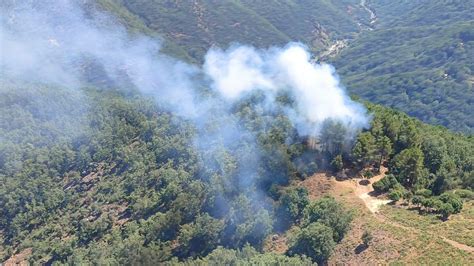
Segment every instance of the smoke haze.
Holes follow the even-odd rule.
[[[192,96],[192,85],[190,80],[196,71],[195,67],[172,59],[159,53],[160,43],[145,36],[128,36],[126,29],[111,17],[99,11],[87,1],[81,4],[76,1],[61,0],[57,1],[44,0],[46,1],[7,1],[1,4],[4,11],[1,18],[2,46],[0,66],[2,76],[17,80],[22,80],[75,88],[86,85],[85,68],[95,65],[95,72],[101,71],[112,84],[120,86],[125,76],[127,81],[144,93],[154,95],[163,104],[181,107],[174,110],[183,115],[192,115],[195,111]]]
[[[6,1],[1,4],[3,10],[0,21],[1,42],[0,73],[3,78],[54,85],[71,88],[79,88],[90,84],[84,70],[92,65],[96,73],[103,71],[104,79],[109,80],[108,86],[134,87],[147,96],[151,96],[162,106],[174,114],[194,122],[197,129],[197,136],[193,143],[202,155],[203,164],[209,169],[217,169],[223,175],[231,171],[237,178],[237,187],[247,189],[256,198],[253,182],[258,174],[260,151],[253,135],[239,123],[239,119],[231,113],[231,106],[255,92],[263,93],[265,100],[265,109],[275,109],[277,95],[281,92],[287,92],[294,98],[295,104],[285,110],[300,135],[317,136],[324,121],[333,120],[343,124],[353,133],[367,126],[368,120],[365,109],[359,104],[351,101],[340,84],[333,67],[312,63],[307,48],[294,42],[285,47],[260,50],[247,46],[234,46],[227,50],[211,49],[206,56],[202,68],[179,61],[159,53],[160,41],[144,36],[132,36],[111,17],[97,10],[94,5],[86,1],[81,3],[65,0],[45,1]],[[224,157],[223,148],[235,152],[235,167],[231,169],[223,168],[213,158]],[[212,88],[212,95],[204,98],[197,92],[200,87]],[[244,141],[248,146],[242,147]],[[260,204],[258,200],[253,204]]]

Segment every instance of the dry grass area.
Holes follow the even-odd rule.
[[[444,222],[437,218],[436,216],[428,214],[420,214],[417,209],[409,209],[405,207],[396,206],[384,208],[382,210],[382,214],[388,219],[398,224],[422,233],[436,236],[455,247],[462,250],[468,251],[472,254],[474,254],[474,206],[472,201],[470,202],[466,202],[461,213],[450,216],[449,220]]]
[[[370,192],[371,188],[367,184],[361,185],[360,180],[356,179],[337,181],[336,178],[322,173],[318,173],[303,181],[298,181],[291,185],[307,187],[312,201],[325,195],[331,195],[354,211],[355,215],[350,231],[338,246],[329,261],[329,265],[363,265],[396,264],[447,264],[472,265],[474,261],[474,253],[465,249],[474,246],[474,207],[472,202],[466,203],[462,213],[452,216],[448,221],[443,222],[434,215],[421,215],[415,210],[410,210],[405,207],[394,205],[378,205],[380,209],[370,210],[370,200],[385,200],[387,199],[373,197]],[[269,249],[279,253],[285,252],[286,244],[284,240],[288,237],[284,235],[277,237],[273,248]],[[363,247],[361,238],[364,231],[368,231],[373,235],[373,239],[368,248]],[[363,195],[367,195],[371,197],[368,202]],[[376,176],[370,183],[382,177]]]
[[[11,257],[6,261],[2,264],[5,266],[24,266],[28,265],[27,259],[31,254],[33,249],[29,248]],[[0,265],[2,265],[1,262]]]

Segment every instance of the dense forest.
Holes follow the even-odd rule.
[[[474,145],[472,110],[472,6],[466,1],[415,1],[411,2],[338,0],[334,1],[194,1],[191,5],[180,1],[141,1],[104,0],[80,3],[85,12],[51,1],[30,9],[56,15],[46,18],[31,11],[21,13],[13,0],[0,5],[14,15],[0,21],[8,51],[24,51],[22,58],[1,54],[0,101],[0,262],[24,262],[51,265],[127,264],[134,265],[325,265],[335,256],[357,256],[375,245],[384,259],[389,252],[380,243],[396,246],[395,235],[419,234],[387,214],[408,213],[411,223],[428,220],[427,231],[439,224],[455,234],[457,242],[442,238],[430,242],[437,248],[440,242],[446,244],[446,259],[461,264],[472,259],[472,229],[458,220],[471,221],[474,195]],[[208,71],[210,58],[238,68],[237,77],[223,85],[232,86],[252,76],[251,87],[232,101],[220,92]],[[262,49],[292,42],[301,41],[289,55],[303,57],[304,63],[288,67],[318,76],[316,84],[327,91],[312,87],[314,94],[300,93],[311,79],[294,79],[290,72],[283,75],[271,66],[294,61],[280,61],[286,54]],[[315,120],[299,115],[314,102],[301,99],[308,95],[333,100],[318,102],[331,110],[347,104],[363,114],[366,124],[356,120],[346,121],[352,114]],[[339,40],[348,44],[338,56],[325,58],[335,64],[345,86],[356,95],[347,96],[332,67],[313,63],[306,50],[319,54]],[[372,188],[366,195],[385,202],[392,212],[371,212],[359,197],[352,205],[345,197],[359,187]],[[205,54],[209,47],[229,47],[243,41],[257,48],[214,50]],[[228,54],[250,53],[250,68]],[[406,250],[395,249],[399,256],[377,261],[390,262],[407,258]],[[352,185],[340,191],[330,190],[327,185],[339,183]],[[369,16],[366,4],[378,14],[376,22]],[[375,219],[376,224],[361,223],[361,219]],[[449,254],[451,245],[462,246]],[[274,79],[267,90],[267,76]],[[302,123],[313,131],[301,130]],[[233,72],[225,64],[222,71]],[[412,257],[429,255],[408,253]],[[434,237],[423,233],[424,240]],[[424,251],[419,243],[414,249]]]
[[[451,129],[472,134],[474,123],[472,115],[472,108],[474,101],[474,67],[472,58],[474,57],[474,4],[470,1],[405,1],[401,4],[393,1],[371,1],[379,17],[373,31],[366,32],[352,43],[333,61],[345,83],[350,84],[349,91],[371,101],[399,109],[428,123],[443,125]]]
[[[330,122],[322,134],[320,150],[310,149],[302,136],[297,135],[294,127],[282,113],[261,113],[258,97],[253,97],[233,107],[232,117],[257,138],[257,144],[246,138],[231,144],[213,141],[214,148],[207,153],[198,152],[191,143],[196,133],[194,126],[162,110],[153,102],[133,92],[87,88],[79,92],[61,88],[3,82],[1,93],[1,136],[0,185],[2,258],[6,259],[16,251],[33,247],[32,262],[94,263],[140,263],[198,258],[211,261],[222,255],[230,260],[265,261],[302,263],[322,262],[328,258],[337,242],[343,238],[351,220],[351,213],[331,197],[309,202],[305,189],[286,190],[285,186],[293,179],[303,179],[315,172],[324,170],[336,172],[351,168],[363,169],[365,175],[376,174],[381,163],[388,164],[390,173],[377,187],[390,192],[390,197],[430,201],[431,207],[444,216],[460,211],[464,189],[472,190],[474,184],[473,173],[474,139],[451,133],[445,129],[426,125],[399,112],[374,105],[368,105],[374,116],[371,129],[360,134],[350,150],[344,149],[344,128]],[[293,225],[299,228],[287,255],[295,258],[258,255],[264,241],[271,233],[286,230]],[[256,177],[243,182],[241,172],[253,159],[254,145],[262,152]],[[89,103],[82,107],[78,102]]]

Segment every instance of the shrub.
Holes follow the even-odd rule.
[[[309,225],[301,230],[296,236],[294,243],[290,247],[288,253],[291,255],[297,254],[301,255],[305,255],[311,258],[319,264],[324,264],[334,250],[336,244],[333,238],[333,230],[329,227],[321,223],[317,222]]]
[[[399,189],[390,189],[388,196],[390,200],[397,201],[403,198],[403,191],[402,191]]]
[[[474,191],[473,191],[466,189],[458,189],[452,193],[458,196],[463,199],[467,199],[471,200],[474,199]]]
[[[463,206],[463,202],[462,201],[457,195],[450,193],[443,193],[439,198],[442,202],[447,204],[451,205],[453,209],[453,213],[458,213],[462,210]]]
[[[379,193],[383,193],[388,191],[392,188],[393,188],[398,184],[399,184],[395,177],[391,174],[386,176],[380,180],[374,183],[373,186],[374,190]]]
[[[365,172],[364,170],[363,176],[368,179],[372,178],[374,175],[372,171],[368,170],[366,170]]]
[[[421,205],[426,208],[430,208],[439,209],[442,203],[441,201],[435,198],[426,198],[422,200]]]
[[[337,172],[341,171],[343,168],[343,160],[341,155],[337,155],[331,162],[331,165],[334,171]]]
[[[333,229],[334,233],[334,241],[339,242],[343,237],[348,230],[350,223],[352,220],[352,213],[348,211],[344,208],[342,204],[338,203],[334,198],[330,197],[325,197],[309,204],[304,211],[304,224],[308,225],[315,222],[319,222],[328,226]]]
[[[451,214],[455,213],[455,210],[452,205],[451,205],[447,203],[443,203],[439,206],[438,211],[442,215],[443,219],[447,219]]]
[[[420,190],[416,190],[415,195],[420,196],[427,198],[432,196],[432,191],[427,189],[418,189]]]
[[[412,199],[411,201],[412,203],[413,204],[418,206],[423,204],[422,203],[425,198],[423,196],[415,195]]]

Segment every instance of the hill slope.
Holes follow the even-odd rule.
[[[329,171],[324,165],[325,158],[334,156],[330,150],[316,151],[309,149],[295,133],[293,126],[283,114],[261,113],[251,99],[236,106],[234,115],[257,136],[260,153],[258,175],[252,184],[242,183],[241,170],[254,162],[252,143],[245,139],[225,144],[216,139],[214,148],[201,155],[192,143],[196,131],[194,126],[162,110],[151,101],[132,92],[108,91],[92,89],[69,91],[65,88],[9,83],[3,83],[0,88],[1,102],[0,131],[2,138],[0,145],[0,260],[4,260],[21,251],[31,262],[116,263],[146,263],[204,256],[220,245],[230,249],[242,248],[248,243],[259,250],[269,234],[286,230],[288,224],[303,228],[302,211],[312,198],[305,203],[306,192],[293,189],[289,184],[304,179],[316,171]],[[390,171],[399,171],[398,163],[407,151],[421,150],[426,160],[414,159],[417,166],[423,168],[416,184],[406,186],[413,191],[421,187],[440,193],[456,188],[472,188],[473,139],[451,133],[445,129],[425,125],[400,113],[377,106],[370,106],[375,115],[374,128],[363,134],[382,134],[390,139],[394,151],[389,157]],[[360,162],[344,152],[344,165],[354,167]],[[268,252],[262,259],[252,252],[256,259],[286,261],[288,257],[276,257]],[[326,147],[336,145],[337,131],[329,134]],[[223,252],[231,257],[233,250],[212,252]],[[452,253],[452,261],[458,261],[456,253]],[[342,217],[341,207],[334,207]],[[406,260],[403,255],[396,260]],[[413,166],[409,163],[401,168]]]
[[[472,204],[474,184],[474,138],[424,123],[401,112],[365,102],[372,119],[359,130],[339,118],[315,122],[307,117],[294,118],[307,106],[321,106],[301,99],[323,99],[316,95],[300,94],[306,88],[314,89],[320,85],[302,86],[290,84],[272,94],[271,100],[258,88],[288,79],[303,80],[290,75],[264,76],[243,97],[229,101],[191,67],[162,55],[147,42],[134,42],[123,28],[113,33],[93,28],[95,23],[108,28],[104,20],[88,21],[94,14],[87,1],[81,2],[86,12],[78,14],[51,1],[34,6],[45,12],[14,13],[5,31],[13,36],[19,31],[26,49],[20,50],[25,57],[33,57],[38,50],[40,60],[26,60],[27,73],[22,75],[2,76],[0,80],[0,262],[42,264],[154,265],[159,264],[271,264],[309,265],[330,262],[388,262],[425,263],[446,262],[464,265],[472,260]],[[314,2],[276,1],[258,4],[252,1],[197,1],[191,6],[182,1],[143,1],[136,7],[132,1],[101,0],[101,7],[110,11],[133,32],[144,32],[151,36],[165,35],[165,52],[196,61],[210,44],[226,45],[232,36],[230,28],[241,27],[236,37],[263,47],[268,39],[276,42],[294,38],[325,47],[324,40],[338,38],[351,39],[364,26],[368,31],[373,25],[362,25],[358,11],[351,1],[318,1],[314,9],[304,10]],[[290,18],[300,31],[288,26],[280,20],[297,14],[309,20],[318,18],[315,24],[301,23]],[[387,203],[387,196],[395,204],[370,211],[362,203]],[[78,65],[78,83],[55,79],[63,74],[72,74]],[[345,95],[338,94],[324,102],[332,112]],[[48,25],[40,23],[44,17],[54,23],[51,33],[34,35]],[[304,52],[288,55],[304,57],[304,70],[321,68],[310,64]],[[231,84],[256,73],[252,68],[238,74]],[[47,64],[70,56],[74,57],[72,69],[68,64]],[[69,28],[87,30],[71,32],[71,43],[60,31]],[[93,49],[83,41],[92,33],[95,37]],[[189,97],[199,101],[200,108],[193,109]],[[363,230],[366,251],[361,253],[361,237]],[[301,124],[317,131],[309,136]],[[366,116],[364,107],[352,109]],[[367,186],[370,176],[379,181]],[[179,25],[169,25],[176,17]],[[21,33],[23,26],[33,30]],[[359,105],[347,99],[344,104]],[[318,35],[313,38],[314,24]],[[196,79],[196,85],[186,84]]]
[[[337,58],[328,60],[335,65],[349,90],[353,93],[369,100],[402,110],[428,123],[444,125],[453,130],[472,133],[474,126],[474,118],[470,115],[474,101],[473,81],[474,33],[474,3],[470,1],[388,1],[384,0],[374,1],[341,0],[335,1],[289,1],[275,0],[271,1],[233,0],[220,1],[198,0],[189,3],[182,1],[157,1],[143,0],[137,1],[101,0],[102,7],[118,16],[132,28],[162,37],[166,40],[164,51],[194,62],[202,62],[204,55],[211,45],[225,48],[234,43],[250,44],[259,47],[283,45],[291,41],[299,41],[308,45],[315,54],[322,54],[326,61],[328,55],[344,50]],[[371,18],[371,12],[375,13],[376,19]]]
[[[359,23],[365,23],[369,17],[364,17],[357,0],[319,1],[295,1],[277,0],[267,1],[235,0],[215,1],[211,0],[179,1],[158,1],[142,0],[138,1],[100,0],[101,5],[113,13],[135,22],[129,25],[141,23],[153,32],[157,33],[172,43],[176,44],[187,52],[194,60],[201,61],[207,50],[214,45],[225,48],[234,43],[248,44],[258,47],[265,47],[283,45],[291,41],[300,41],[307,44],[316,51],[324,48],[330,44],[333,39],[344,38],[349,38],[360,31]]]
[[[366,99],[402,110],[428,123],[444,125],[454,130],[473,133],[474,119],[472,115],[472,107],[474,103],[474,66],[472,58],[474,58],[474,3],[470,1],[371,1],[378,17],[375,30],[363,33],[336,58],[332,60],[350,91]]]

